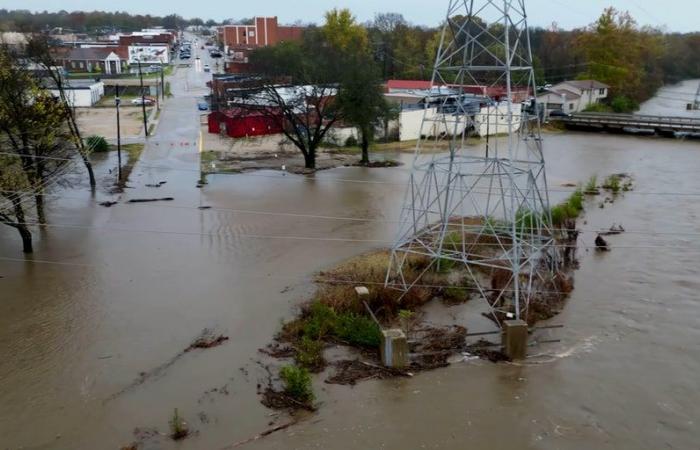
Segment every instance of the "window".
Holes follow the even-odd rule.
[[[575,107],[574,103],[570,103],[569,106],[569,110],[574,110],[574,105]]]
[[[605,96],[605,89],[603,88],[601,89],[599,89],[599,95],[603,96],[604,94]]]
[[[71,67],[74,68],[78,67],[77,66],[77,65],[76,61],[72,61],[71,63]]]
[[[249,37],[253,37],[255,36],[255,32],[253,31],[249,31],[248,34]]]
[[[79,62],[79,68],[82,68],[80,69],[84,68],[84,64],[83,62]]]

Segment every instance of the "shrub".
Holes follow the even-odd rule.
[[[612,112],[612,108],[608,105],[601,103],[596,103],[588,106],[584,109],[584,112],[600,112],[598,113]]]
[[[86,140],[86,146],[94,152],[107,152],[110,150],[110,146],[104,137],[96,135],[91,135]]]
[[[303,336],[316,340],[320,340],[323,339],[334,332],[335,324],[337,317],[335,310],[317,301],[310,305],[302,330]]]
[[[379,345],[381,333],[376,323],[370,318],[351,312],[338,313],[332,308],[318,301],[312,304],[306,314],[302,328],[301,340],[308,339],[318,341],[328,337],[335,337],[352,345],[364,347],[375,347]]]
[[[314,397],[311,378],[309,371],[303,367],[293,366],[283,366],[280,371],[280,377],[284,383],[284,390],[286,394],[298,401],[307,404],[313,401]]]
[[[615,96],[612,100],[610,105],[613,111],[617,113],[626,113],[633,112],[639,108],[639,104],[635,101],[625,96]]]
[[[316,371],[323,368],[324,364],[324,359],[322,353],[323,347],[323,343],[320,341],[312,339],[307,336],[303,336],[296,348],[296,354],[295,359],[297,364],[312,371]]]
[[[346,147],[353,147],[358,145],[358,142],[356,137],[352,135],[346,139],[345,144]]]
[[[370,318],[351,313],[340,314],[336,323],[335,333],[338,338],[352,345],[363,347],[374,348],[379,346],[381,339],[381,332],[377,324]]]

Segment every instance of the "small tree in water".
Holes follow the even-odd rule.
[[[177,408],[175,408],[172,417],[170,421],[170,429],[171,433],[170,435],[173,440],[179,440],[183,439],[189,435],[189,429],[187,424],[181,416],[180,416]]]

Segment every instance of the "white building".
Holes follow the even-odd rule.
[[[104,83],[100,81],[86,80],[72,80],[64,88],[67,100],[70,106],[75,107],[90,107],[95,105],[104,95]],[[50,89],[51,94],[56,97],[60,95],[58,89]]]
[[[455,92],[443,89],[439,92],[427,90],[423,91],[396,91],[385,94],[386,100],[390,103],[399,106],[400,110],[397,124],[392,124],[390,128],[398,127],[399,141],[409,141],[416,140],[423,136],[432,136],[459,134],[464,132],[465,127],[473,128],[470,132],[482,137],[507,134],[509,130],[518,131],[521,125],[522,104],[513,102],[511,109],[511,115],[509,119],[507,102],[493,103],[490,99],[472,94],[470,105],[465,107],[468,113],[455,115],[456,107],[448,110],[454,112],[440,113],[438,105],[433,104],[425,108],[425,102],[440,95],[457,95]],[[426,123],[422,125],[425,117]]]
[[[545,93],[538,95],[538,103],[543,105],[547,113],[554,111],[561,111],[567,114],[581,112],[591,105],[596,104],[608,97],[609,90],[609,86],[600,82],[593,80],[574,80],[560,83],[548,89]]]

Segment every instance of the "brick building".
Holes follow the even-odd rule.
[[[230,73],[247,73],[248,54],[256,48],[276,45],[283,42],[302,40],[305,28],[297,26],[279,26],[277,17],[255,17],[252,24],[246,25],[227,25],[219,27],[218,34],[220,42],[224,45],[224,49],[227,56],[226,71]]]
[[[219,37],[224,46],[233,50],[240,49],[251,49],[264,46],[275,45],[281,42],[288,41],[301,40],[305,28],[296,26],[279,26],[277,17],[254,17],[252,25],[226,25],[219,28]]]

